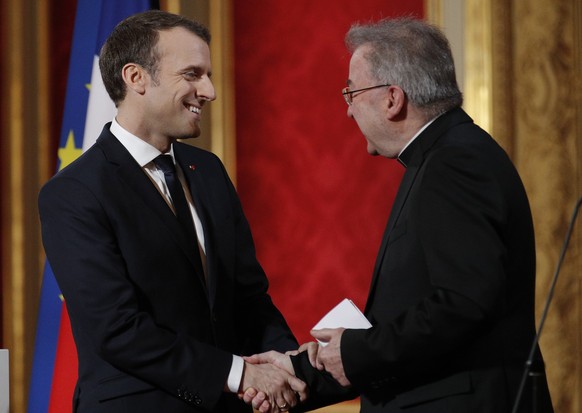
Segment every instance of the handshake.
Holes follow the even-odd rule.
[[[240,399],[262,413],[271,413],[286,412],[308,398],[308,389],[306,383],[296,377],[294,369],[290,356],[306,351],[311,365],[318,370],[327,370],[344,388],[351,385],[346,377],[341,359],[340,345],[343,328],[312,330],[312,336],[321,341],[328,344],[324,347],[314,342],[309,342],[302,345],[297,349],[284,354],[275,351],[271,351],[244,358],[245,366],[241,382]]]

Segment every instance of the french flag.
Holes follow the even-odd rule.
[[[57,165],[59,170],[65,167],[95,142],[104,124],[112,120],[115,114],[115,107],[105,91],[98,65],[98,57],[100,49],[108,35],[119,22],[130,15],[153,8],[157,8],[157,1],[143,0],[78,0],[70,61],[63,120],[61,131]],[[77,354],[65,305],[49,263],[47,261],[43,276],[28,406],[28,413],[66,413],[72,411],[72,397],[77,377]]]

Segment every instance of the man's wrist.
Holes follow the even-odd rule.
[[[242,382],[242,377],[244,369],[244,361],[241,356],[233,355],[232,365],[228,376],[225,390],[232,393],[238,393]]]

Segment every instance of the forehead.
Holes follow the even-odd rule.
[[[159,36],[159,40],[156,47],[162,61],[168,60],[181,61],[191,64],[193,63],[206,65],[210,66],[210,52],[207,43],[197,35],[181,27],[177,27],[168,30],[160,31]]]
[[[370,46],[362,45],[355,50],[351,57],[349,67],[349,78],[348,83],[356,83],[361,80],[368,80],[371,76],[370,65],[366,57],[369,50],[370,50]]]

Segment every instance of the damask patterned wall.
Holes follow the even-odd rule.
[[[514,0],[512,4],[513,68],[514,116],[514,158],[525,182],[531,200],[537,239],[538,267],[538,316],[546,298],[575,202],[582,193],[582,89],[581,68],[582,48],[581,40],[582,6],[579,0]],[[546,368],[556,412],[582,412],[582,236],[580,218],[562,269],[541,341],[546,361]]]
[[[423,15],[422,0],[404,2],[383,0],[341,1],[282,0],[278,1],[247,0],[243,3],[233,2],[234,14],[237,157],[238,190],[254,234],[260,259],[269,277],[272,295],[300,342],[310,341],[309,330],[330,309],[346,296],[364,309],[376,255],[403,169],[396,161],[368,155],[365,142],[354,121],[346,117],[347,107],[341,94],[348,75],[349,55],[344,46],[344,37],[351,24],[359,20],[368,21],[403,14]]]
[[[423,15],[422,1],[350,0],[313,1],[309,0],[247,0],[233,3],[234,12],[237,172],[238,191],[253,231],[259,256],[271,283],[270,293],[300,342],[312,340],[308,332],[321,316],[345,297],[351,298],[360,308],[364,308],[376,254],[403,169],[396,161],[367,155],[365,141],[354,122],[346,116],[347,107],[340,93],[347,80],[349,57],[342,40],[351,23],[404,14]],[[356,413],[359,409],[359,401],[324,408],[325,413]]]

